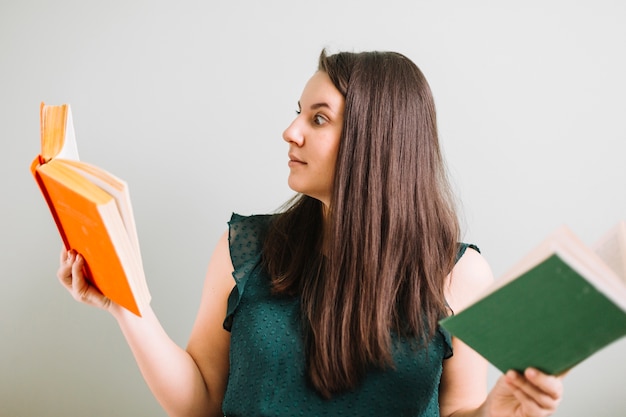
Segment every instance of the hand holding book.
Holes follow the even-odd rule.
[[[111,305],[111,300],[105,296],[94,286],[86,280],[83,272],[85,267],[84,259],[80,254],[62,249],[60,259],[60,265],[57,271],[57,276],[62,285],[69,291],[76,300],[105,310]]]
[[[150,301],[150,295],[147,288],[128,188],[124,181],[97,167],[80,161],[78,155],[69,105],[51,106],[42,103],[40,108],[41,122],[41,151],[31,164],[31,171],[37,182],[47,203],[67,251],[80,254],[84,261],[81,270],[87,282],[109,299],[139,316]]]
[[[561,374],[606,346],[626,335],[626,223],[620,222],[596,244],[594,250],[586,246],[566,227],[560,228],[502,277],[473,304],[440,322],[441,326],[470,346],[503,372],[513,369],[520,371],[532,366],[553,375]]]

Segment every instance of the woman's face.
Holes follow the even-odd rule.
[[[336,160],[343,123],[343,117],[345,101],[343,96],[336,88],[326,73],[318,70],[306,84],[301,96],[297,117],[283,133],[283,138],[289,145],[289,164],[290,172],[288,180],[289,187],[295,191],[317,199],[327,206],[330,204]]]

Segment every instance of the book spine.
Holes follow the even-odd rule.
[[[60,221],[53,204],[40,176],[38,172],[37,173],[37,168],[42,164],[42,160],[41,156],[37,156],[31,165],[31,172],[33,175],[44,198],[54,220],[66,250],[69,250],[70,248],[69,242],[63,229]]]

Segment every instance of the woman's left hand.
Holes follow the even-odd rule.
[[[497,382],[490,393],[485,404],[487,416],[492,417],[547,417],[555,412],[562,398],[563,392],[562,380],[565,375],[555,376],[545,374],[533,368],[529,368],[522,374],[511,370],[502,376]]]

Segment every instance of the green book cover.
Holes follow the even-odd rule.
[[[577,364],[612,342],[626,335],[626,313],[555,253],[521,275],[457,314],[442,320],[440,325],[475,350],[502,372],[512,369],[521,371],[528,367],[534,367],[551,374],[559,374]]]

